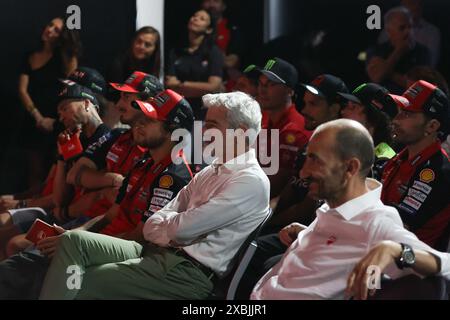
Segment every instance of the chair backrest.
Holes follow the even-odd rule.
[[[215,299],[222,299],[226,298],[228,300],[233,299],[239,282],[256,250],[257,246],[255,239],[258,237],[265,224],[269,221],[273,212],[270,208],[269,212],[264,219],[255,230],[253,230],[241,246],[232,260],[231,264],[233,267],[220,279],[216,281],[213,294]]]

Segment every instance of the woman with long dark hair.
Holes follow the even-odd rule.
[[[160,34],[158,30],[150,26],[146,26],[137,30],[127,51],[123,54],[115,59],[110,69],[108,76],[108,81],[122,83],[135,71],[141,71],[158,77],[160,76],[161,52],[161,44]]]
[[[223,90],[222,77],[224,62],[224,55],[216,45],[214,40],[214,36],[216,23],[212,14],[205,10],[198,10],[190,19],[187,26],[188,33],[187,42],[184,46],[171,51],[165,83],[166,87],[171,89],[186,97],[191,104],[197,119],[202,119],[203,117],[201,110],[201,97],[208,93],[218,92]]]
[[[30,167],[29,177],[31,186],[42,180],[50,165],[56,140],[55,123],[57,119],[57,100],[61,85],[59,79],[64,78],[76,69],[81,51],[81,44],[78,32],[74,30],[70,30],[66,27],[64,18],[58,17],[51,20],[45,27],[41,35],[40,44],[38,48],[27,55],[20,73],[18,89],[20,101],[29,114],[23,121],[19,142],[28,152]]]

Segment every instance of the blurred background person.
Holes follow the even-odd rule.
[[[431,65],[431,56],[430,51],[426,47],[415,40],[412,30],[412,17],[408,9],[400,6],[390,9],[386,14],[384,18],[385,30],[388,37],[388,41],[384,43],[376,45],[368,50],[367,71],[369,77],[371,81],[382,85],[388,89],[392,94],[402,94],[407,87],[406,78],[406,74],[411,68],[421,65]]]
[[[136,31],[129,47],[124,54],[119,55],[113,62],[108,73],[108,82],[123,82],[135,71],[141,71],[158,77],[160,76],[161,60],[161,38],[158,30],[150,26],[145,26]]]
[[[415,40],[429,49],[431,56],[431,66],[436,67],[439,62],[441,46],[441,33],[438,27],[423,18],[423,14],[424,0],[402,0],[401,5],[408,9],[412,16],[412,28]],[[382,43],[388,41],[388,36],[384,30],[380,35],[378,39],[378,43]]]
[[[55,125],[57,117],[56,102],[61,85],[58,79],[64,78],[77,68],[79,57],[81,53],[81,44],[78,31],[67,29],[63,18],[58,17],[51,20],[45,27],[41,35],[39,47],[27,55],[20,71],[18,90],[21,103],[29,113],[22,121],[22,133],[17,144],[26,150],[29,165],[28,172],[29,179],[28,183],[29,187],[33,187],[43,180],[51,164],[54,153],[57,130]]]
[[[224,72],[225,86],[227,91],[232,91],[241,73],[240,68],[242,57],[244,53],[244,44],[240,30],[238,26],[233,23],[231,15],[226,15],[227,5],[225,0],[203,0],[201,5],[202,9],[208,10],[213,14],[216,21],[216,37],[215,41],[217,46],[218,46],[225,56],[224,65],[225,67]]]
[[[258,84],[260,72],[258,70],[260,69],[256,65],[252,64],[244,69],[242,73],[238,78],[234,87],[234,91],[240,91],[248,94],[257,100],[258,92]]]
[[[222,80],[223,76],[224,58],[223,54],[214,42],[215,36],[215,29],[216,23],[212,14],[205,10],[199,10],[193,14],[187,25],[188,34],[184,45],[171,51],[166,74],[165,84],[166,88],[171,89],[186,97],[193,109],[196,119],[204,119],[201,109],[202,104],[201,97],[206,94],[223,91],[223,87]]]

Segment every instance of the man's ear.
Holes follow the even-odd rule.
[[[352,159],[347,160],[347,168],[346,170],[349,175],[352,176],[358,175],[360,171],[361,167],[361,163],[359,159],[355,158],[350,158]]]
[[[439,128],[441,127],[441,123],[437,120],[436,119],[432,119],[426,124],[425,131],[427,134],[428,135],[433,133],[438,132]]]
[[[86,112],[90,111],[89,110],[90,101],[87,99],[86,99],[83,101],[84,105],[83,105]]]

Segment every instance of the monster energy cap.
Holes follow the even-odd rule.
[[[276,57],[267,61],[264,67],[260,72],[266,76],[270,81],[283,84],[293,89],[295,89],[298,82],[298,73],[296,69],[293,65],[286,61],[282,59]]]

